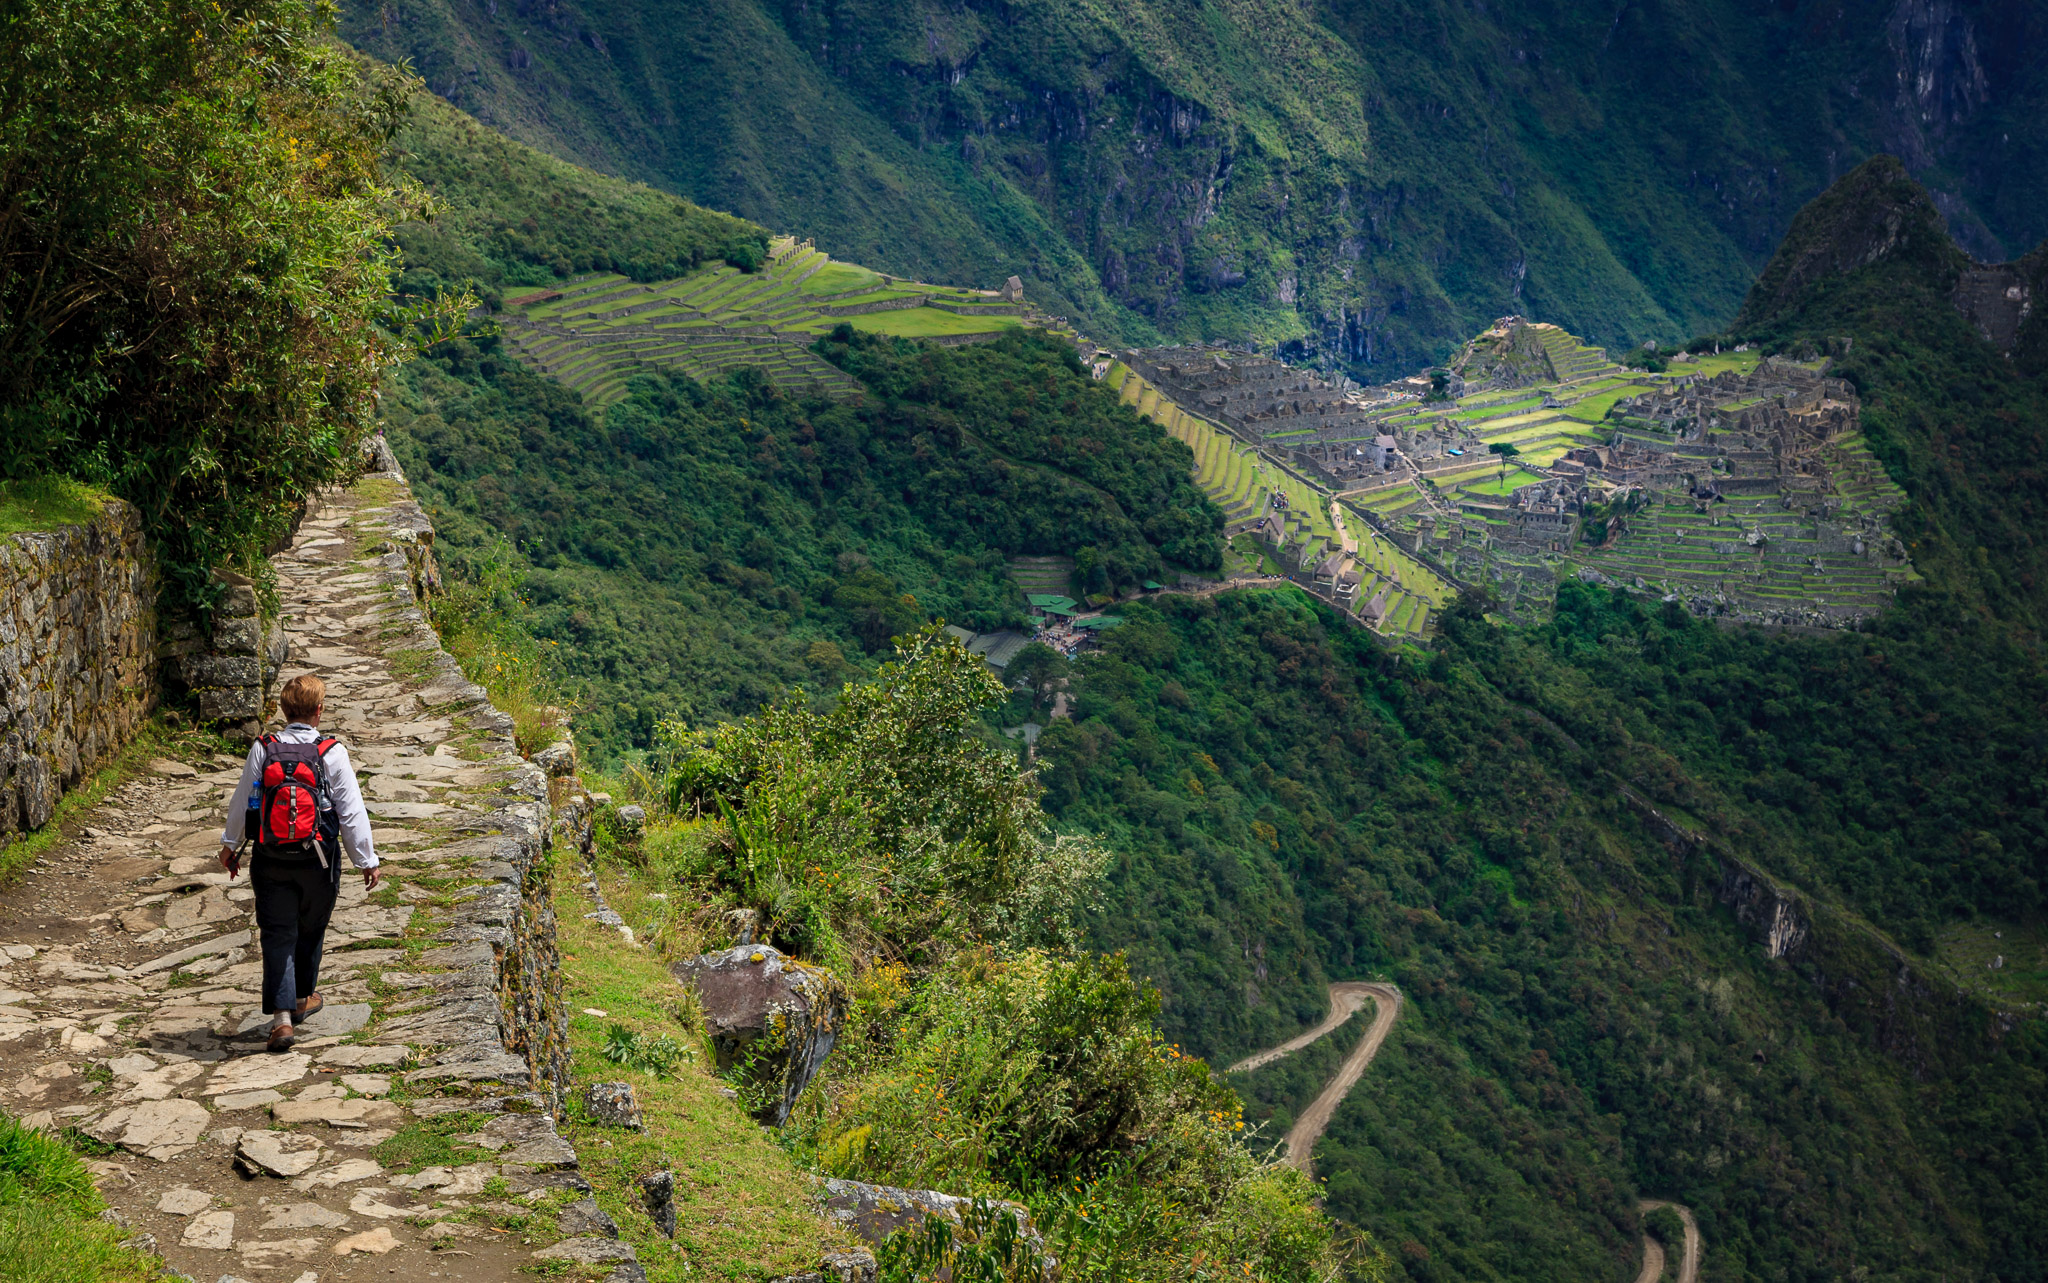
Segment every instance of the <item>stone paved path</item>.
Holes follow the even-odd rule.
[[[367,898],[359,874],[346,874],[321,982],[327,1010],[306,1022],[292,1054],[267,1055],[247,876],[232,882],[214,864],[218,833],[240,761],[224,755],[163,761],[116,791],[0,899],[0,1108],[47,1128],[75,1127],[114,1149],[92,1165],[110,1206],[180,1272],[195,1279],[298,1280],[388,1277],[508,1280],[550,1246],[621,1283],[643,1277],[596,1208],[521,1059],[506,1052],[493,950],[504,946],[519,879],[502,857],[505,827],[548,823],[541,773],[511,754],[505,719],[449,669],[387,553],[392,511],[369,507],[359,493],[333,495],[277,563],[291,652],[282,677],[312,670],[328,681],[329,728],[349,742],[365,787],[388,880]],[[458,1114],[471,1130],[441,1165],[417,1172],[386,1144],[397,1133]]]

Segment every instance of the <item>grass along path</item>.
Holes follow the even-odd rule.
[[[1306,1172],[1312,1172],[1312,1153],[1337,1108],[1378,1054],[1400,1013],[1404,1001],[1397,986],[1379,982],[1342,982],[1329,986],[1330,1011],[1317,1025],[1289,1040],[1246,1057],[1228,1068],[1230,1073],[1251,1072],[1309,1046],[1344,1025],[1370,1000],[1375,1008],[1374,1023],[1285,1136],[1286,1163]],[[1697,1283],[1703,1241],[1690,1208],[1664,1200],[1639,1200],[1638,1211],[1645,1214],[1668,1207],[1678,1214],[1685,1226],[1685,1247],[1677,1283]],[[1644,1235],[1644,1265],[1635,1283],[1655,1283],[1665,1275],[1665,1257],[1661,1245],[1647,1231]]]

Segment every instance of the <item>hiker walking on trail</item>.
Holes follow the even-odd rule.
[[[255,742],[229,804],[219,859],[232,877],[239,875],[244,838],[254,845],[250,869],[263,960],[262,1009],[273,1018],[267,1049],[281,1053],[293,1045],[297,1023],[323,1007],[317,984],[325,935],[339,892],[341,847],[364,876],[366,890],[374,890],[380,878],[367,812],[345,745],[318,732],[325,691],[323,680],[306,674],[287,682],[279,697],[288,726]]]

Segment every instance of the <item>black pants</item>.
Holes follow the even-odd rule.
[[[293,1010],[300,999],[316,991],[326,932],[338,894],[338,860],[329,859],[330,868],[322,868],[318,859],[286,859],[267,857],[259,850],[251,864],[250,874],[263,958],[262,1008],[265,1014]]]

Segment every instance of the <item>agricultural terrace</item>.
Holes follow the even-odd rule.
[[[842,322],[870,332],[951,343],[979,341],[1025,323],[1025,306],[991,292],[896,281],[859,265],[833,261],[807,243],[784,237],[773,242],[766,265],[751,274],[722,264],[670,280],[642,284],[614,274],[587,275],[560,286],[508,297],[500,319],[510,351],[602,406],[623,395],[626,378],[642,367],[668,368],[704,381],[739,366],[751,366],[784,387],[850,396],[859,384],[808,350],[818,337]]]

